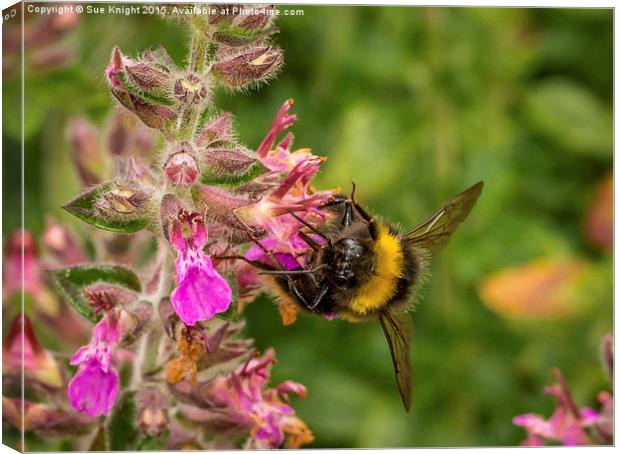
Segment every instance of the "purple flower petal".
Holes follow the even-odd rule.
[[[85,413],[92,417],[96,417],[102,414],[109,414],[115,403],[119,389],[119,376],[115,369],[111,368],[106,372],[101,369],[97,361],[91,361],[86,364],[82,365],[78,371],[69,383],[68,388],[68,396],[72,405],[78,412]]]
[[[226,311],[231,303],[232,292],[226,280],[216,272],[209,261],[200,266],[189,267],[184,274],[184,278],[171,295],[171,302],[175,311],[186,325],[193,326],[196,322],[213,318],[215,314]]]
[[[243,256],[249,260],[258,261],[267,265],[273,266],[273,262],[271,259],[258,245],[254,244]],[[274,255],[284,269],[289,270],[295,269],[301,266],[294,256],[289,253],[285,253],[275,252]],[[268,237],[260,241],[267,249],[272,249],[273,246],[269,245],[278,241],[272,237]]]

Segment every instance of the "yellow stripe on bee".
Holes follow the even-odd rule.
[[[376,258],[374,275],[366,282],[361,286],[350,304],[350,309],[359,315],[363,316],[374,310],[383,306],[394,296],[397,290],[398,279],[403,277],[404,269],[404,254],[399,239],[389,231],[387,227],[379,224],[377,238],[373,245],[373,251]]]

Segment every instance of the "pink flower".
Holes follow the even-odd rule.
[[[280,174],[281,182],[274,190],[253,204],[237,208],[234,214],[246,225],[261,228],[267,232],[267,236],[261,240],[261,244],[273,253],[284,268],[292,269],[305,265],[305,257],[311,246],[298,234],[304,225],[290,213],[294,213],[297,217],[307,222],[321,224],[328,218],[328,214],[321,209],[333,195],[333,191],[315,192],[310,185],[311,180],[317,173],[324,158],[313,155],[309,149],[301,149],[293,152],[289,151],[293,138],[291,132],[272,150],[279,135],[296,121],[297,117],[288,113],[293,103],[288,99],[279,110],[269,132],[258,148],[257,154],[262,163],[273,172]],[[248,252],[246,258],[273,265],[272,261],[258,245],[254,245]],[[313,236],[317,243],[321,243],[320,238]]]
[[[68,395],[72,406],[79,412],[84,413],[92,417],[96,417],[102,414],[106,415],[110,413],[115,403],[119,390],[119,376],[116,370],[111,368],[105,372],[100,365],[95,359],[91,359],[80,367],[69,384]]]
[[[277,113],[270,130],[257,149],[258,156],[263,160],[271,150],[278,136],[287,129],[291,127],[293,123],[297,120],[297,116],[295,114],[289,115],[288,112],[294,103],[293,99],[289,99],[283,103],[283,104]],[[292,140],[287,135],[287,145]]]
[[[212,319],[216,313],[225,312],[231,304],[232,292],[227,282],[214,268],[211,260],[202,250],[207,241],[208,237],[202,216],[198,213],[189,214],[183,209],[172,223],[170,239],[172,244],[178,252],[176,267],[178,286],[171,294],[171,303],[176,313],[186,325],[192,326],[199,321]]]
[[[79,366],[78,370],[68,385],[68,396],[72,405],[78,412],[85,413],[93,418],[103,414],[108,415],[115,404],[119,389],[119,376],[112,362],[113,351],[120,340],[120,330],[118,318],[118,314],[109,311],[95,327],[91,341],[87,346],[81,346],[71,359],[70,364]]]
[[[293,408],[288,405],[289,394],[295,394],[301,397],[306,396],[306,390],[303,385],[290,381],[285,382],[274,389],[266,389],[270,376],[270,368],[275,363],[274,352],[270,348],[262,358],[256,358],[252,359],[226,377],[218,377],[214,379],[210,386],[208,397],[220,410],[224,410],[228,413],[228,417],[239,425],[246,426],[250,429],[250,436],[246,447],[253,449],[273,449],[281,447],[287,438],[286,447],[296,448],[313,440],[312,434],[303,421],[296,417]]]
[[[559,382],[544,389],[546,393],[555,396],[557,403],[557,407],[552,416],[547,420],[537,414],[523,414],[513,418],[513,423],[526,429],[528,436],[521,444],[527,446],[542,446],[544,441],[552,441],[559,442],[566,446],[581,445],[592,445],[592,441],[586,430],[594,425],[600,420],[601,416],[598,412],[588,407],[578,408],[574,402],[569,389],[562,375],[558,369],[553,369],[553,373]]]

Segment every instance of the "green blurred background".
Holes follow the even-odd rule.
[[[583,226],[597,193],[597,186],[612,170],[612,10],[303,6],[303,16],[279,17],[276,41],[285,51],[285,65],[278,78],[262,89],[245,94],[218,93],[217,104],[234,114],[241,142],[255,148],[268,129],[276,110],[285,99],[293,97],[300,120],[295,126],[296,144],[328,157],[316,187],[348,189],[352,177],[358,183],[358,199],[376,214],[410,227],[438,209],[446,200],[479,179],[485,180],[485,189],[473,213],[435,263],[414,315],[414,385],[412,413],[402,411],[387,347],[378,323],[353,325],[304,315],[291,327],[283,327],[275,307],[264,296],[246,309],[247,331],[261,348],[275,347],[279,361],[274,370],[274,382],[292,379],[308,386],[308,397],[293,404],[317,437],[312,447],[491,446],[518,444],[526,435],[510,421],[516,414],[535,412],[550,416],[554,399],[543,394],[543,386],[551,383],[550,367],[562,369],[580,405],[597,406],[596,393],[609,387],[600,364],[600,337],[612,330],[613,284],[611,251],[592,247]],[[48,212],[83,233],[85,228],[58,207],[80,190],[69,159],[66,129],[69,118],[78,113],[103,126],[113,105],[103,75],[111,49],[116,44],[128,55],[162,43],[178,62],[185,56],[185,33],[180,25],[149,16],[83,16],[77,30],[63,41],[76,49],[76,63],[60,71],[26,74],[26,227],[40,235]],[[483,303],[479,293],[481,282],[501,270],[541,259],[586,261],[589,273],[571,293],[572,317],[516,318]],[[4,76],[4,236],[19,227],[19,156],[18,79]]]

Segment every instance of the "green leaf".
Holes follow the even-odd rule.
[[[101,318],[93,315],[92,308],[88,305],[88,301],[83,292],[85,288],[98,283],[106,283],[121,287],[137,292],[141,292],[141,284],[139,279],[135,273],[129,269],[122,266],[110,265],[81,265],[62,269],[55,269],[49,271],[52,281],[66,301],[79,313],[90,320],[94,322]]]
[[[135,446],[138,434],[137,423],[137,406],[135,401],[136,391],[126,391],[121,396],[113,410],[109,418],[107,428],[108,441],[109,449],[113,451],[132,450]]]
[[[64,205],[63,208],[80,219],[98,228],[121,233],[133,233],[143,229],[149,224],[148,211],[149,194],[138,188],[123,187],[112,181],[107,181],[86,190]]]
[[[571,151],[595,154],[611,158],[613,143],[613,124],[611,107],[606,106],[591,92],[585,88],[567,79],[558,79],[547,80],[539,84],[529,94],[526,103],[526,111],[534,128],[539,132],[555,142],[562,147]]]

